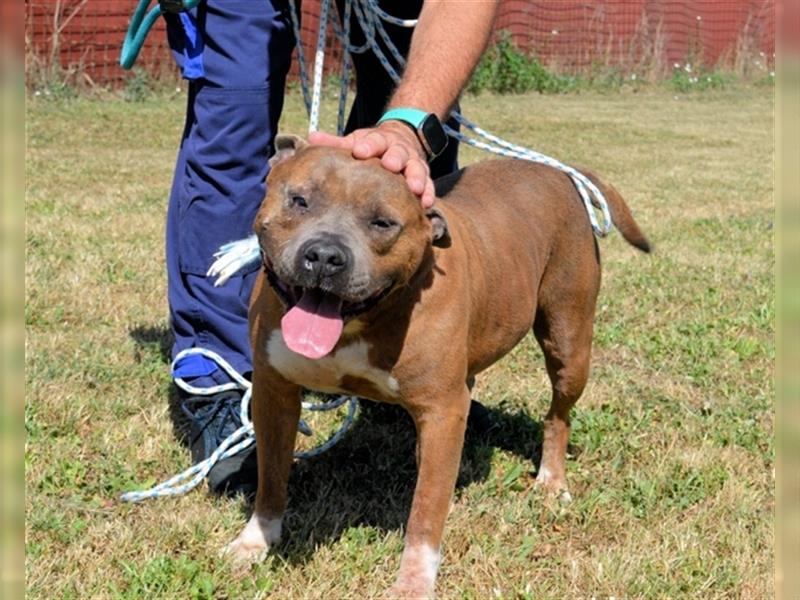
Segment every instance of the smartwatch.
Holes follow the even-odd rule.
[[[377,124],[392,120],[401,122],[412,128],[426,153],[429,162],[442,153],[447,146],[448,138],[441,123],[435,114],[411,108],[394,108],[387,111],[379,120]]]

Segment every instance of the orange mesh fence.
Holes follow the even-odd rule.
[[[495,32],[508,31],[517,46],[557,69],[578,73],[597,68],[633,69],[647,62],[664,66],[687,60],[708,65],[754,59],[773,64],[775,48],[775,0],[609,0],[592,2],[576,0],[501,0]],[[106,85],[120,84],[129,74],[117,66],[120,46],[135,4],[135,0],[26,0],[25,38],[29,69],[33,63],[48,65],[57,60],[63,68],[72,68],[90,83]],[[159,21],[149,36],[136,65],[156,75],[174,70],[166,42],[163,21]],[[303,4],[301,35],[310,61],[316,41],[319,0],[306,0]],[[329,68],[338,65],[341,49],[329,34],[326,64]]]
[[[575,0],[541,1],[507,0],[502,3],[496,25],[496,30],[509,30],[515,44],[541,58],[543,62],[576,72],[597,66],[629,67],[648,59],[670,64],[687,60],[711,66],[721,62],[732,61],[745,50],[772,59],[775,48],[774,0],[621,0],[601,2],[586,2]]]

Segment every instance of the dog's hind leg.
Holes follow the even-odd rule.
[[[576,277],[574,273],[561,273],[543,287],[539,300],[539,306],[533,328],[534,333],[544,353],[547,371],[552,385],[552,402],[544,421],[542,457],[537,477],[537,483],[568,499],[565,465],[565,457],[570,430],[570,410],[583,392],[588,378],[590,360],[595,302],[599,285],[599,269],[593,269]]]

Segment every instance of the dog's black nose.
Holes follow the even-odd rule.
[[[306,244],[302,251],[303,261],[303,268],[318,277],[330,277],[340,272],[346,268],[348,264],[348,253],[341,243],[331,238],[313,240]]]

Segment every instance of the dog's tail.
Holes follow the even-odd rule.
[[[629,208],[619,192],[611,185],[604,182],[592,171],[583,168],[579,170],[590,179],[602,192],[607,202],[614,225],[621,233],[625,240],[635,247],[646,253],[651,252],[652,246],[637,224],[632,215]],[[600,207],[593,200],[593,204],[598,208]]]

